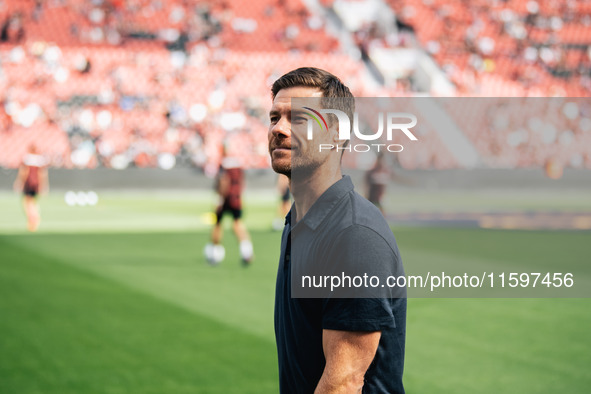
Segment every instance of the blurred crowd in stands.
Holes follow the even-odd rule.
[[[589,96],[591,89],[591,1],[460,0],[456,1],[430,0],[248,0],[0,0],[0,167],[16,168],[28,146],[34,141],[55,168],[109,168],[194,166],[212,174],[218,169],[222,143],[249,168],[267,168],[267,112],[270,105],[269,85],[283,73],[306,64],[326,69],[341,77],[357,96],[410,96],[420,94],[441,94],[416,75],[439,72],[458,96]],[[591,157],[584,152],[591,130],[591,115],[589,107],[564,100],[551,127],[532,114],[518,128],[500,127],[498,118],[479,117],[479,129],[468,125],[465,134],[489,166],[542,166],[551,158],[567,166],[591,168]],[[435,129],[424,130],[420,148],[399,157],[404,168],[452,168],[460,165],[442,145]],[[423,60],[391,79],[385,77],[383,50],[400,51],[411,48],[414,57],[423,54],[434,62],[436,70],[422,68]],[[377,18],[348,29],[339,10],[360,7],[387,7],[395,19]],[[556,158],[546,147],[557,143],[566,153]],[[520,150],[534,148],[539,154],[521,155]],[[499,154],[509,158],[495,160]]]

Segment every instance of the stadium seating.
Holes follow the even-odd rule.
[[[273,80],[288,70],[304,65],[314,65],[338,74],[357,96],[412,95],[412,87],[404,83],[384,86],[371,82],[365,64],[345,53],[339,41],[327,32],[325,16],[312,13],[302,2],[294,0],[252,0],[246,6],[240,0],[110,1],[58,0],[37,3],[33,0],[4,0],[0,6],[0,21],[3,30],[0,51],[0,167],[16,168],[27,146],[35,141],[55,166],[70,167],[157,165],[160,153],[172,153],[181,163],[200,166],[217,165],[221,143],[237,146],[236,153],[248,168],[268,168],[266,148],[266,114],[270,101],[269,88]],[[588,96],[591,89],[589,46],[591,42],[591,2],[473,1],[468,8],[462,2],[388,0],[398,20],[412,28],[420,46],[430,54],[463,96]],[[451,168],[459,165],[439,144],[433,132],[427,145],[400,160],[405,168]],[[543,153],[506,160],[503,165],[540,166],[548,157],[539,141],[531,140]],[[493,157],[494,137],[482,144],[480,137],[467,130],[466,135],[485,157]],[[583,133],[574,133],[575,145],[588,137]],[[335,1],[325,0],[319,3],[328,10]]]

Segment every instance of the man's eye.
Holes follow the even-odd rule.
[[[296,117],[292,119],[293,123],[298,123],[296,124],[302,123],[306,121],[306,118],[302,116],[296,116]]]
[[[274,124],[275,123],[278,121],[278,117],[274,116],[270,117],[270,122]]]

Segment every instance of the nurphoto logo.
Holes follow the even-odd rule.
[[[352,125],[350,120],[346,113],[342,111],[334,109],[323,109],[315,110],[309,107],[303,107],[307,111],[303,111],[308,115],[307,130],[307,139],[312,141],[314,122],[322,129],[328,130],[328,124],[322,114],[332,114],[336,116],[338,120],[339,140],[350,140],[352,132],[356,138],[363,141],[377,141],[381,139],[384,133],[384,123],[386,123],[385,132],[386,141],[391,142],[395,132],[403,132],[410,141],[418,141],[417,137],[409,130],[417,125],[417,117],[410,113],[396,112],[378,113],[378,131],[362,132],[359,126],[359,116],[357,112],[354,113]],[[367,152],[371,150],[375,150],[379,153],[382,149],[394,153],[403,151],[404,147],[400,144],[388,143],[362,143],[343,146],[328,144],[319,144],[319,151],[333,149],[360,152]]]

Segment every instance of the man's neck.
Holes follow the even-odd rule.
[[[294,199],[295,209],[295,215],[292,211],[292,225],[304,218],[304,217],[319,197],[331,186],[342,178],[340,166],[335,167],[325,166],[321,166],[303,179],[295,178],[292,177],[289,181],[291,191]]]

